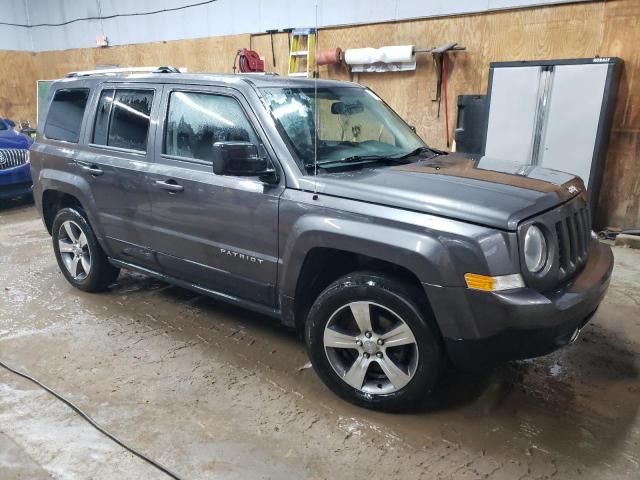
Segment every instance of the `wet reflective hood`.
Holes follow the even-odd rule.
[[[452,153],[401,166],[374,168],[355,171],[321,174],[316,178],[318,192],[448,217],[507,230],[515,230],[519,222],[568,200],[584,191],[584,185],[579,178],[567,173],[535,166],[526,166],[492,158]]]

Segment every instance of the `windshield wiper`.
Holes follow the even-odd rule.
[[[351,155],[353,156],[344,157],[338,160],[327,160],[319,162],[318,161],[318,165],[323,165],[336,163],[337,164],[343,164],[364,163],[377,162],[386,158],[387,157],[382,156],[370,155]]]
[[[313,168],[316,166],[324,168],[333,168],[355,166],[378,162],[388,160],[390,157],[378,156],[364,156],[355,155],[333,160],[325,160],[314,163],[305,164],[305,168]]]
[[[395,157],[391,157],[396,160],[400,160],[419,155],[426,152],[432,152],[435,154],[429,158],[442,155],[447,155],[448,152],[440,150],[425,146],[421,146],[408,153]]]
[[[446,155],[448,152],[443,151],[424,146],[417,148],[409,153],[398,156],[354,155],[334,160],[325,160],[315,163],[309,163],[305,164],[305,168],[312,169],[316,167],[325,168],[342,168],[365,165],[373,163],[387,162],[388,163],[410,163],[406,159],[428,151],[435,153],[430,158],[441,155]]]

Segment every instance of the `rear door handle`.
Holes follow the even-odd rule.
[[[81,167],[83,171],[88,173],[93,176],[99,176],[104,174],[103,170],[94,165],[84,165]]]
[[[166,190],[170,192],[182,192],[184,189],[183,185],[176,184],[178,183],[174,180],[167,180],[165,181],[159,180],[154,183],[160,188]]]

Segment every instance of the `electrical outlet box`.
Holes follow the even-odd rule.
[[[97,47],[107,47],[109,46],[109,42],[108,37],[107,37],[104,35],[100,35],[96,36],[96,43]]]

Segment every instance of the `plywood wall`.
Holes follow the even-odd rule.
[[[597,223],[627,227],[640,226],[640,53],[637,48],[640,43],[640,2],[636,0],[611,0],[602,2],[524,9],[483,14],[321,30],[319,34],[319,48],[352,48],[407,44],[426,48],[455,40],[468,48],[465,52],[456,54],[451,63],[449,90],[450,132],[454,129],[456,96],[460,94],[485,93],[487,84],[488,64],[492,61],[526,60],[602,56],[619,56],[625,61],[598,208]],[[96,64],[145,65],[168,64],[187,67],[191,71],[231,72],[236,49],[250,46],[264,56],[268,70],[286,74],[288,43],[286,34],[273,35],[276,65],[272,61],[270,36],[239,35],[115,47],[107,49],[81,49],[33,54],[23,53],[0,53],[3,68],[0,72],[0,113],[35,118],[35,95],[33,90],[34,80],[55,78],[73,70],[94,68]],[[431,56],[420,55],[416,72],[360,74],[357,81],[372,88],[417,129],[429,145],[445,147],[444,111],[438,119],[436,103],[432,102],[436,79]],[[321,68],[321,77],[350,80],[350,74],[344,66]]]
[[[0,51],[0,117],[8,117],[15,120],[26,119],[34,120],[35,102],[35,82],[37,78],[35,67],[35,54],[29,52],[13,51]]]

